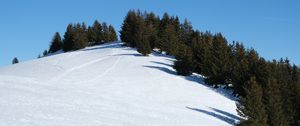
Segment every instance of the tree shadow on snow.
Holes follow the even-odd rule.
[[[89,48],[79,50],[82,51],[86,51],[95,50],[109,48],[121,48],[121,46],[122,48],[121,43],[112,42],[112,43],[99,44],[101,45],[94,47],[93,46]]]
[[[212,90],[213,91],[218,93],[227,98],[231,100],[236,100],[236,96],[235,98],[232,94],[232,91],[226,89],[220,88],[214,88],[210,85],[207,85],[205,82],[205,78],[202,76],[194,74],[193,74],[189,76],[181,76],[185,79],[189,81],[196,82],[198,84],[200,84]],[[176,71],[173,68],[172,70],[172,65],[170,64],[165,63],[161,62],[153,61],[149,61],[156,64],[162,65],[164,66],[159,66],[155,65],[151,66],[143,66],[149,68],[157,69],[170,74],[179,76],[181,75],[178,75]]]
[[[214,111],[229,117],[236,120],[241,120],[241,118],[235,115],[222,110],[211,107],[209,107],[210,109]]]
[[[134,53],[131,53],[127,54],[117,54],[113,56],[130,56],[143,57],[143,55]]]
[[[169,68],[157,66],[143,66],[143,67],[156,69],[160,70],[173,75],[177,75],[178,74],[174,71],[169,69]]]
[[[161,62],[154,61],[150,61],[150,62],[158,64],[163,65],[170,67],[173,67],[173,65]]]
[[[186,107],[188,109],[195,111],[212,116],[216,118],[229,124],[234,125],[236,124],[236,120],[235,118],[237,117],[233,118],[231,117],[233,116],[227,116],[229,115],[233,115],[229,113],[224,111],[221,111],[217,109],[215,109],[219,111],[215,111],[216,110],[212,109],[213,111],[209,111],[201,109],[196,108]]]

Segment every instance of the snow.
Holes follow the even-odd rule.
[[[237,115],[235,102],[226,91],[211,88],[203,84],[202,77],[195,74],[188,77],[178,76],[172,66],[174,58],[162,54],[154,53],[147,57],[142,56],[137,53],[135,49],[123,47],[121,42],[113,42],[106,44],[87,48],[77,51],[62,53],[30,61],[8,66],[0,69],[0,125],[7,126],[63,126],[68,125],[77,126],[81,125],[90,126],[180,126],[186,125],[189,126],[230,126],[235,124],[240,117]]]

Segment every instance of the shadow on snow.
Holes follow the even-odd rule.
[[[200,84],[214,91],[231,100],[236,100],[236,96],[235,98],[232,94],[232,91],[226,89],[220,88],[213,88],[212,86],[205,84],[205,78],[199,75],[193,74],[189,76],[181,76],[184,78],[189,81],[196,82],[198,83],[196,84]],[[172,65],[170,64],[165,63],[161,62],[153,61],[149,61],[156,64],[165,65],[163,66],[157,66],[155,65],[151,66],[147,65],[143,66],[143,67],[156,69],[167,73],[170,74],[179,76],[175,70],[173,68],[172,70]]]
[[[209,108],[213,111],[209,111],[201,109],[196,108],[186,107],[188,109],[199,112],[205,114],[209,115],[225,122],[232,125],[235,125],[238,119],[240,119],[240,118],[230,113],[214,108],[210,108],[212,107]]]

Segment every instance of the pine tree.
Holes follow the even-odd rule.
[[[110,24],[108,29],[109,33],[109,41],[117,41],[118,39],[116,32],[113,26],[111,25]]]
[[[121,28],[120,35],[121,41],[122,41],[128,46],[132,47],[136,47],[136,43],[134,41],[134,37],[133,35],[135,31],[136,22],[137,16],[135,11],[131,10],[127,13],[127,14],[124,20]]]
[[[87,36],[87,37],[89,44],[87,45],[91,46],[89,45],[94,45],[96,40],[96,35],[94,31],[93,32],[93,27],[91,27],[89,26],[87,30],[87,34],[86,32]]]
[[[19,61],[16,56],[14,59],[13,57],[12,64],[16,64],[20,62]]]
[[[76,50],[84,48],[88,45],[88,41],[86,31],[87,31],[85,23],[84,22],[81,24],[78,23],[75,27],[74,42],[73,50]]]
[[[46,50],[44,50],[43,55],[44,57],[48,55],[48,51]]]
[[[238,109],[237,110],[240,116],[247,118],[245,119],[247,120],[242,120],[239,125],[242,126],[268,126],[267,121],[267,115],[265,109],[265,107],[262,101],[263,92],[261,87],[256,81],[255,77],[252,77],[245,85],[245,90],[246,94],[245,98],[240,98],[239,104],[237,104]]]
[[[135,25],[136,23],[135,29],[133,33],[134,38],[133,41],[135,44],[136,42],[137,50],[138,52],[145,56],[147,56],[151,53],[151,49],[148,37],[149,37],[149,32],[147,28],[146,30],[145,23],[145,22],[143,18],[141,13],[140,12],[136,12],[138,13],[138,17],[137,17],[136,21]]]
[[[277,80],[273,77],[270,77],[267,84],[264,93],[265,91],[265,96],[266,108],[268,116],[268,124],[272,126],[288,126],[288,122],[287,118],[284,114],[283,101],[282,96],[280,90],[280,85]],[[273,70],[275,70],[274,68]]]
[[[186,19],[185,19],[183,24],[181,24],[180,29],[180,37],[179,37],[181,42],[182,42],[188,45],[191,45],[191,37],[193,33],[193,28],[191,24],[191,22],[190,22]]]
[[[101,24],[96,20],[93,25],[93,35],[92,35],[95,42],[94,44],[96,45],[104,43],[103,42],[103,28]]]
[[[169,40],[168,39],[168,34],[166,29],[169,27],[169,29],[173,29],[170,26],[170,16],[166,13],[164,13],[163,17],[160,22],[159,28],[158,39],[159,39],[156,45],[158,49],[159,48],[162,51],[167,51],[167,49],[169,45],[167,44]]]
[[[211,33],[209,32],[201,33],[196,31],[194,34],[195,34],[192,38],[192,43],[191,47],[194,55],[193,55],[195,63],[195,69],[194,71],[199,74],[206,75],[204,76],[209,76],[209,70],[210,70],[208,66],[211,64],[211,58],[212,56],[210,55],[211,53],[212,42],[213,38]]]
[[[190,47],[186,46],[185,44],[181,44],[179,47],[179,49],[177,55],[175,56],[176,58],[176,60],[173,67],[177,72],[178,75],[181,75],[186,76],[191,75],[194,69],[193,58],[192,60],[193,56],[193,55]]]
[[[160,23],[159,33],[158,37],[159,39],[157,45],[157,46],[161,51],[165,51],[167,54],[172,55],[176,55],[178,49],[179,41],[179,36],[177,30],[178,29],[175,24],[176,24],[175,18],[173,17],[170,18],[168,14],[166,13],[165,13]],[[179,24],[178,25],[179,27]]]
[[[52,53],[57,52],[57,51],[62,49],[62,41],[59,33],[57,32],[56,32],[53,38],[49,49],[49,53]]]
[[[209,74],[208,78],[205,80],[209,83],[212,84],[225,84],[225,80],[228,79],[228,76],[230,72],[231,51],[227,44],[227,40],[223,37],[221,33],[218,33],[213,37],[213,41],[212,45],[210,66],[208,66],[210,69],[208,74]]]
[[[109,40],[110,36],[109,29],[106,23],[104,22],[102,23],[103,35],[103,42],[107,42],[111,40]]]
[[[69,24],[67,27],[66,31],[64,35],[63,46],[63,50],[66,52],[70,51],[74,49],[74,45],[75,41],[74,43],[75,32],[74,28],[72,24]]]
[[[159,17],[157,17],[154,13],[150,12],[152,13],[147,14],[145,19],[146,29],[147,29],[149,33],[149,37],[148,39],[150,40],[148,40],[150,44],[152,50],[153,49],[156,47],[157,47],[158,39],[158,31],[160,22]]]

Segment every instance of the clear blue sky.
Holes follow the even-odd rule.
[[[208,30],[212,32],[222,32],[230,42],[234,40],[241,41],[248,47],[254,47],[261,55],[267,59],[271,59],[283,57],[287,57],[294,63],[300,65],[300,4],[299,0],[247,0],[215,0],[117,0],[46,0],[1,0],[0,5],[0,67],[11,64],[12,57],[18,57],[20,61],[25,61],[35,59],[44,49],[48,49],[50,41],[56,31],[60,32],[62,36],[68,23],[82,22],[83,21],[90,25],[95,19],[107,22],[111,24],[119,31],[124,17],[129,9],[137,9],[156,12],[155,13],[161,16],[165,11],[173,15],[178,15],[181,19],[188,18],[192,23],[195,29],[203,31]]]

